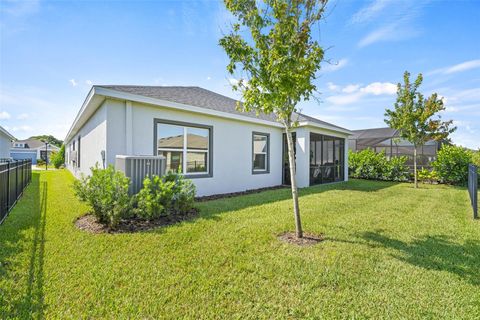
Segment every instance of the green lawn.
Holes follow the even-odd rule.
[[[71,189],[73,178],[67,171],[34,172],[32,184],[0,229],[0,318],[222,318],[393,318],[480,319],[480,221],[473,221],[466,189],[445,186],[423,186],[417,191],[408,184],[360,181],[309,188],[301,191],[300,201],[305,231],[325,234],[326,241],[311,247],[299,247],[279,242],[276,234],[293,229],[292,205],[288,188],[239,197],[200,203],[201,216],[195,220],[145,233],[92,235],[76,229],[73,224],[75,218],[86,212],[87,208],[76,200]]]

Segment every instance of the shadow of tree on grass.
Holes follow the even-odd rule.
[[[361,234],[361,238],[374,245],[396,250],[398,252],[392,256],[410,264],[430,270],[434,270],[445,271],[456,275],[474,285],[480,285],[480,241],[474,240],[468,240],[461,244],[452,241],[450,237],[438,235],[428,236],[424,236],[409,243],[388,237],[378,232],[366,232]]]
[[[47,204],[47,181],[40,182],[39,173],[32,173],[32,181],[15,207],[0,229],[0,279],[8,281],[19,279],[20,283],[25,280],[25,284],[17,286],[11,285],[8,289],[0,288],[0,318],[44,319],[44,268],[45,235]],[[23,256],[28,256],[26,260],[18,260]],[[20,276],[26,274],[25,278]]]

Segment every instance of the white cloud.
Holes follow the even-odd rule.
[[[333,63],[325,65],[321,70],[325,72],[333,72],[341,69],[348,65],[349,61],[348,59],[344,58],[342,59],[340,59],[337,63]]]
[[[360,100],[363,96],[363,94],[358,92],[358,93],[353,94],[341,95],[334,95],[327,98],[325,99],[329,102],[335,105],[339,105],[350,104],[354,103]]]
[[[397,86],[395,84],[388,82],[382,82],[384,83],[379,82],[375,82],[370,84],[365,87],[360,89],[360,91],[368,94],[379,95],[385,94],[390,95],[391,95],[395,94],[397,90]]]
[[[213,79],[209,76],[207,76],[206,80],[210,80]]]
[[[26,16],[37,12],[39,8],[40,0],[30,0],[28,1],[2,1],[2,5],[0,7],[0,11],[9,15],[16,17]]]
[[[362,23],[367,22],[378,16],[387,6],[388,4],[393,2],[390,0],[373,0],[368,6],[364,7],[354,14],[351,20],[351,23]]]
[[[358,84],[350,84],[346,86],[342,89],[342,92],[347,93],[352,93],[358,91],[358,90],[360,87],[360,85]]]
[[[93,82],[90,80],[86,80],[85,83],[89,86],[93,85]]]
[[[6,120],[11,118],[11,116],[8,112],[4,111],[1,111],[0,114],[0,120]]]
[[[478,68],[480,68],[480,59],[474,59],[476,60],[471,60],[447,67],[437,69],[427,73],[427,75],[440,74],[444,74],[446,75],[470,70]]]
[[[27,113],[22,113],[18,115],[17,118],[19,120],[24,120],[28,118],[29,116],[29,114]]]
[[[77,86],[78,84],[75,79],[70,79],[69,81],[73,87]]]
[[[341,90],[344,94],[333,95],[326,98],[327,101],[334,105],[342,105],[351,104],[357,102],[366,96],[371,95],[377,96],[382,95],[394,95],[396,92],[396,85],[392,83],[388,82],[375,82],[362,87],[358,84],[351,84],[344,87]]]
[[[12,131],[17,132],[23,132],[21,131],[25,132],[28,132],[33,130],[34,129],[30,126],[26,125],[22,125],[20,126],[14,126],[12,129]]]
[[[335,83],[329,82],[328,81],[327,86],[330,91],[338,91],[340,88],[340,86],[333,84]]]

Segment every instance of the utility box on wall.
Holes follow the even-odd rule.
[[[127,177],[131,180],[129,191],[131,194],[135,194],[139,192],[143,185],[143,181],[147,176],[151,177],[154,175],[161,176],[165,174],[166,168],[166,159],[162,156],[138,156],[116,155],[115,169],[124,172]]]

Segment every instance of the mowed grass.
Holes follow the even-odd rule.
[[[144,233],[94,235],[75,229],[73,221],[89,209],[75,199],[71,187],[74,178],[67,171],[34,173],[32,184],[0,229],[0,318],[92,318],[195,318],[241,319],[316,318],[395,318],[480,319],[480,221],[473,221],[467,191],[463,188],[444,186],[423,186],[415,191],[411,185],[357,180],[346,183],[302,189],[300,201],[304,228],[308,232],[325,234],[325,242],[309,247],[298,247],[277,241],[277,234],[294,229],[289,189],[278,190],[197,204],[202,213],[198,219]]]

